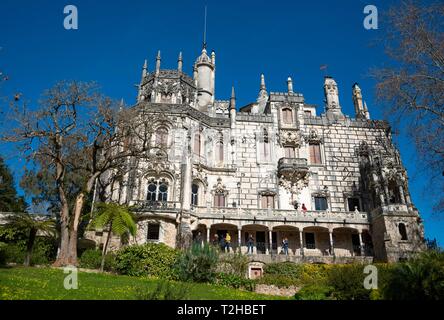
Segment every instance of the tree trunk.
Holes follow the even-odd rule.
[[[107,250],[111,236],[112,232],[112,221],[109,226],[109,228],[106,241],[102,252],[102,258],[101,262],[100,271],[102,272],[104,271],[105,259],[107,251]]]
[[[59,253],[56,260],[52,266],[59,267],[69,265],[68,259],[69,251],[69,208],[67,204],[62,206],[61,213],[61,222],[60,247]]]
[[[69,235],[69,239],[68,258],[67,260],[69,265],[77,266],[78,264],[77,250],[78,236],[78,229],[80,218],[84,203],[85,199],[85,193],[81,192],[76,198],[74,208],[74,212],[73,222],[70,227]]]
[[[37,232],[38,231],[34,228],[31,228],[29,235],[29,239],[28,239],[26,255],[25,257],[24,264],[25,267],[29,267],[30,265],[32,253],[34,245]]]

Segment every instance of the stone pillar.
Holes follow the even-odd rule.
[[[269,230],[269,253],[271,256],[272,252],[272,230]]]
[[[212,228],[208,227],[207,228],[206,232],[207,230],[207,242],[209,245],[210,241],[210,229]]]
[[[359,231],[359,235],[360,249],[361,256],[364,256],[365,254],[364,249],[364,245],[362,239],[362,231]]]
[[[333,231],[329,231],[330,246],[330,250],[332,255],[335,256],[334,246],[333,235]]]
[[[299,231],[300,243],[300,252],[301,256],[304,256],[304,252],[303,239],[303,231],[301,230]]]
[[[239,252],[240,254],[242,252],[241,247],[242,243],[241,239],[242,241],[241,234],[241,230],[239,227],[238,232],[238,242]]]
[[[406,201],[404,191],[402,186],[400,184],[399,188],[399,192],[400,198],[402,204],[406,204]]]

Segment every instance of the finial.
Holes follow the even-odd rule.
[[[232,89],[230,101],[230,109],[236,109],[236,104],[235,89],[233,85],[232,88]]]
[[[144,62],[142,74],[142,78],[146,77],[147,73],[148,65],[147,59],[145,59]]]
[[[233,85],[232,87],[231,98],[234,99],[235,99],[235,89]]]
[[[160,49],[157,54],[156,61],[156,73],[157,75],[160,71],[161,58],[161,54]]]
[[[261,77],[260,90],[266,90],[265,79],[264,74],[261,74]]]
[[[207,23],[207,6],[205,6],[204,24],[204,28],[203,41],[203,49],[206,49],[207,44],[206,41]]]
[[[288,77],[287,82],[288,89],[288,93],[293,93],[293,85],[292,78],[290,77]]]
[[[182,56],[182,52],[179,53],[178,62],[178,71],[181,72],[182,72],[183,61]]]

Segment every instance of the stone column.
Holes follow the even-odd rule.
[[[406,204],[406,201],[404,191],[402,186],[400,184],[399,189],[400,199],[402,204]]]
[[[272,230],[269,230],[269,253],[271,256],[272,252]]]
[[[330,250],[332,255],[335,256],[334,246],[333,235],[333,231],[329,231],[330,246]]]
[[[242,253],[241,247],[242,249],[241,245],[242,241],[241,243],[241,230],[239,227],[238,232],[238,239],[239,253]]]
[[[209,245],[210,241],[210,229],[212,228],[208,227],[207,228],[206,232],[207,230],[207,242]]]
[[[360,249],[361,256],[364,256],[365,254],[364,249],[364,245],[362,239],[362,231],[359,231],[359,235]]]
[[[303,231],[301,230],[299,231],[300,243],[300,252],[301,256],[304,256],[304,252],[303,239]]]

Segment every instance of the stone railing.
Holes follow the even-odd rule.
[[[136,211],[176,211],[180,210],[180,202],[176,201],[149,201],[145,200],[143,201],[137,200],[133,200],[131,201],[130,202],[130,206],[134,206]]]
[[[368,223],[368,214],[365,212],[340,212],[318,211],[305,211],[294,210],[264,209],[249,209],[225,207],[224,208],[206,207],[192,207],[192,214],[202,218],[226,218],[249,219],[255,218],[260,220],[263,219],[285,219],[293,221],[307,221],[353,223]]]

